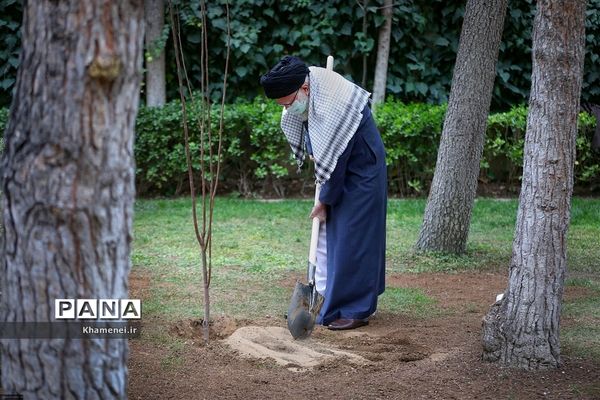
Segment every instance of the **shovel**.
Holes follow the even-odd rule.
[[[317,292],[315,283],[316,261],[316,254],[320,225],[319,219],[315,217],[312,222],[311,238],[309,256],[307,271],[307,284],[297,281],[291,299],[287,315],[287,324],[290,332],[294,339],[304,339],[309,337],[313,330],[316,318],[321,308],[324,298]],[[315,193],[315,206],[319,198],[320,189],[320,185],[317,183]]]
[[[316,319],[323,303],[324,299],[317,291],[315,282],[316,264],[316,255],[320,224],[319,219],[315,217],[312,222],[312,226],[310,246],[307,273],[307,285],[297,281],[292,295],[287,315],[287,327],[294,339],[304,339],[309,337],[313,331]],[[316,205],[319,200],[320,186],[317,182],[315,190],[315,199],[314,204]],[[333,70],[333,57],[328,55],[326,67],[329,70]]]

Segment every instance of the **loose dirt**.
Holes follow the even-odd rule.
[[[329,345],[310,338],[306,340],[294,340],[286,329],[281,327],[271,327],[249,326],[240,328],[223,342],[228,345],[242,356],[258,359],[270,358],[280,365],[297,372],[309,369],[327,362],[344,360],[357,365],[366,365],[370,361],[351,352],[341,350]]]
[[[564,353],[562,368],[555,370],[532,372],[514,371],[481,361],[481,320],[497,294],[503,291],[506,284],[506,276],[493,273],[462,273],[458,274],[400,274],[388,276],[388,287],[420,287],[445,310],[437,317],[421,319],[402,314],[379,312],[371,319],[369,325],[352,331],[334,332],[318,326],[308,341],[296,342],[286,335],[285,319],[269,318],[250,322],[223,317],[216,318],[211,327],[213,338],[208,346],[201,345],[200,322],[188,320],[172,324],[161,320],[145,321],[145,325],[167,332],[174,342],[149,338],[130,341],[129,376],[129,399],[142,399],[356,399],[600,399],[600,364]],[[582,289],[566,289],[566,299],[584,296]],[[140,292],[135,284],[145,285],[145,279],[132,279],[132,292]]]

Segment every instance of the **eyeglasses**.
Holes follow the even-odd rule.
[[[294,97],[291,102],[287,103],[281,103],[279,104],[285,107],[288,107],[292,105],[294,102],[296,98],[298,93],[301,88],[299,88],[296,92],[294,96]]]

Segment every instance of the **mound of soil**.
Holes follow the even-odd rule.
[[[311,338],[304,340],[294,340],[286,328],[280,327],[249,326],[240,328],[224,342],[242,356],[259,359],[270,358],[278,364],[297,372],[315,367],[321,364],[338,360],[344,360],[355,365],[364,365],[370,363],[367,359],[348,351],[341,350],[328,343],[323,343]]]

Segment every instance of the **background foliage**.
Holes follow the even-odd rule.
[[[267,0],[211,0],[208,5],[210,63],[211,67],[212,96],[217,99],[222,78],[226,37],[225,1],[230,3],[232,45],[229,99],[244,98],[250,100],[260,93],[258,78],[285,54],[297,54],[310,64],[322,65],[329,54],[336,56],[336,70],[359,84],[365,75],[367,89],[372,88],[379,27],[384,23],[381,13],[382,0],[329,0],[325,1],[297,0],[287,1]],[[424,102],[440,104],[447,100],[459,38],[465,2],[450,2],[439,0],[404,0],[394,2],[392,41],[387,86],[388,94],[405,102]],[[511,106],[526,102],[530,85],[531,59],[531,30],[535,6],[534,0],[510,0],[497,67],[498,74],[492,104],[493,110],[508,110]],[[19,28],[21,17],[21,2],[14,0],[0,0],[0,106],[8,105],[18,63]],[[585,72],[582,99],[600,104],[600,0],[589,0],[586,24],[586,44]],[[200,82],[200,0],[173,0],[181,15],[183,46],[192,84]],[[172,42],[169,38],[165,46],[167,53],[167,79],[170,99],[178,98]],[[363,71],[363,56],[367,61],[367,69]],[[147,49],[148,55],[157,49]]]
[[[281,196],[300,193],[312,185],[312,172],[307,165],[299,176],[279,126],[280,108],[260,97],[259,76],[285,54],[297,54],[310,64],[321,65],[330,53],[336,56],[335,69],[357,83],[366,78],[366,87],[371,88],[376,54],[378,31],[383,22],[381,12],[382,0],[326,1],[227,0],[230,4],[232,47],[228,93],[230,102],[225,109],[225,129],[222,177],[223,190],[246,196],[257,194]],[[406,0],[395,2],[387,89],[390,99],[378,109],[376,119],[386,145],[390,193],[402,195],[425,194],[431,181],[459,38],[465,2]],[[535,7],[534,0],[510,0],[497,67],[497,76],[480,178],[481,182],[501,185],[518,190],[526,119],[526,104],[530,83],[531,61],[531,30]],[[138,116],[136,148],[138,194],[156,194],[169,195],[178,194],[188,189],[182,136],[180,103],[175,100],[160,108],[141,108]],[[22,3],[16,0],[0,0],[0,107],[9,105],[17,69]],[[589,0],[587,10],[585,71],[582,99],[600,104],[600,0]],[[180,16],[186,65],[193,85],[200,80],[200,0],[173,0]],[[220,95],[227,28],[224,0],[215,0],[208,3],[211,94],[216,100]],[[581,120],[577,146],[576,184],[598,191],[600,170],[598,156],[592,153],[589,145],[595,120],[584,116]],[[178,99],[172,43],[167,25],[160,40],[145,52],[149,58],[164,46],[167,56],[167,85],[170,99]],[[198,113],[191,104],[192,149],[199,158]],[[8,110],[0,108],[0,128],[4,129]],[[363,56],[367,62],[367,70],[363,70]],[[215,109],[211,121],[218,121]]]
[[[304,0],[281,2],[274,0],[250,0],[231,4],[232,52],[233,69],[230,81],[236,90],[230,90],[231,95],[251,99],[259,92],[258,78],[285,54],[300,55],[308,64],[323,65],[327,55],[332,54],[336,57],[336,70],[357,83],[362,83],[363,71],[362,57],[367,57],[366,88],[372,88],[377,46],[378,29],[383,23],[381,12],[382,0],[364,1],[331,0],[323,2]],[[408,0],[395,2],[387,88],[388,93],[405,102],[424,102],[440,104],[447,101],[459,39],[465,2],[427,1]],[[513,105],[526,102],[530,86],[531,62],[531,31],[535,8],[534,0],[509,0],[509,6],[497,68],[498,75],[493,98],[493,110],[508,109]],[[598,62],[600,45],[600,0],[588,1],[585,71],[582,99],[600,104],[600,67]],[[221,79],[225,41],[226,23],[223,4],[226,0],[210,1],[208,12],[210,23],[213,73],[212,81],[217,86]],[[189,65],[200,65],[196,49],[199,38],[197,33],[199,0],[180,1],[186,51]],[[367,22],[367,30],[363,32],[363,17]],[[199,71],[193,70],[196,75],[198,81]]]
[[[284,196],[310,193],[314,180],[310,162],[306,162],[299,174],[288,145],[280,129],[280,106],[259,97],[252,101],[240,101],[225,106],[223,148],[221,175],[221,190],[236,196]],[[414,196],[426,194],[433,175],[446,105],[407,104],[390,99],[378,108],[375,118],[386,147],[390,195]],[[137,116],[135,148],[137,195],[177,195],[188,191],[187,172],[183,142],[181,107],[177,99],[161,107],[141,107]],[[526,106],[518,106],[506,112],[493,113],[489,116],[485,147],[481,165],[480,182],[505,187],[505,191],[519,191],[527,110]],[[596,120],[583,112],[580,116],[575,171],[575,183],[582,192],[591,193],[600,189],[600,157],[592,152],[590,145]],[[194,104],[188,103],[190,142],[195,168],[199,168],[200,153],[199,110]],[[212,132],[217,133],[219,107],[215,105],[211,116]],[[0,109],[0,131],[4,131],[7,118],[7,109]]]
[[[225,106],[223,148],[221,175],[221,191],[247,197],[258,195],[279,197],[309,193],[314,180],[310,162],[306,162],[299,175],[288,145],[280,129],[281,106],[261,98],[250,101],[240,101]],[[446,105],[429,105],[421,103],[406,104],[395,100],[388,100],[378,108],[375,118],[386,148],[390,194],[404,196],[425,195],[433,176]],[[187,165],[185,159],[181,106],[177,99],[161,107],[141,107],[137,116],[135,150],[137,195],[178,195],[188,190]],[[517,193],[519,189],[526,127],[527,107],[522,105],[505,112],[492,113],[489,117],[484,150],[481,162],[480,183],[503,186],[505,191]],[[583,112],[580,116],[576,150],[575,183],[580,192],[590,193],[600,191],[600,156],[593,152],[590,145],[596,123],[595,118]],[[200,153],[199,110],[194,103],[188,103],[190,142],[195,168],[199,168]],[[212,133],[218,132],[220,106],[214,106],[211,115]],[[8,108],[0,109],[0,132],[4,131],[8,118]]]
[[[0,0],[0,107],[9,105],[12,91],[16,78],[16,74],[19,63],[20,39],[20,29],[22,17],[22,6],[20,1],[14,0]]]

